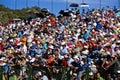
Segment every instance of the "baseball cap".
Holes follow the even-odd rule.
[[[120,74],[120,70],[118,70],[117,73]]]
[[[92,75],[94,75],[93,72],[89,72],[90,77]]]

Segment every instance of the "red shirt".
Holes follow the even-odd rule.
[[[2,47],[0,44],[0,50],[3,51],[4,51],[3,45]]]
[[[67,66],[67,62],[68,61],[64,60],[62,61],[62,65],[66,67]]]
[[[50,20],[50,22],[53,26],[55,22],[55,20],[53,18],[53,17],[50,16],[49,18]]]

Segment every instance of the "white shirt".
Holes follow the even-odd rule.
[[[49,80],[47,76],[46,75],[42,75],[44,76],[40,79],[45,80]]]
[[[69,66],[73,61],[74,61],[71,57],[67,62]]]

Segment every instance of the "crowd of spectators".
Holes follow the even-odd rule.
[[[120,80],[117,77],[119,73],[120,67],[120,16],[116,14],[120,11],[120,10],[115,8],[110,8],[108,9],[104,9],[100,10],[98,9],[90,10],[87,12],[83,10],[81,14],[75,14],[75,10],[73,10],[74,12],[67,16],[62,15],[61,13],[59,17],[51,16],[53,15],[48,15],[43,18],[38,17],[33,19],[29,21],[25,21],[23,20],[5,25],[0,24],[0,66],[3,66],[4,70],[5,78],[7,79],[6,75],[9,71],[9,80],[28,80],[29,78],[28,67],[32,66],[34,71],[33,74],[34,74],[33,79],[36,80],[40,79],[47,80],[51,80],[53,76],[52,75],[48,76],[46,74],[48,73],[37,69],[40,68],[47,68],[48,72],[54,68],[55,68],[57,74],[59,75],[60,71],[60,67],[68,68],[67,69],[68,71],[71,70],[68,74],[73,75],[75,80],[88,80],[86,79],[85,78],[85,70],[90,69],[88,76],[89,80],[114,80],[112,79]],[[56,79],[57,80],[58,76]]]

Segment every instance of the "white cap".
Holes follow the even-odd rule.
[[[35,41],[31,42],[34,44],[35,44]]]
[[[82,42],[84,40],[80,39],[78,40]]]
[[[94,75],[93,72],[89,72],[89,75]]]
[[[84,50],[83,52],[82,50],[82,54],[88,54],[90,52],[88,50]]]
[[[120,43],[120,40],[118,40],[117,43]]]
[[[0,42],[2,39],[3,38],[0,38]]]
[[[66,55],[63,57],[68,58],[68,56]]]
[[[78,56],[76,55],[72,58],[77,59],[79,60]]]
[[[49,47],[50,49],[54,49],[54,48],[51,44]]]
[[[94,38],[90,39],[94,41],[95,39]]]
[[[65,56],[60,56],[60,59],[63,59],[64,57]]]
[[[48,37],[52,39],[53,37],[52,36]]]
[[[14,69],[13,71],[12,69],[11,74],[15,73]]]
[[[37,37],[40,39],[40,36]]]
[[[98,25],[96,24],[98,23],[93,23],[94,26]]]
[[[13,39],[11,39],[10,42],[13,42]]]
[[[91,63],[94,63],[92,60]]]
[[[120,73],[120,70],[118,70],[117,73]]]
[[[36,74],[39,76],[43,75],[42,74],[40,71]]]
[[[74,76],[77,76],[77,73],[73,73]]]
[[[84,48],[88,48],[88,46],[84,46]]]
[[[62,42],[61,45],[65,45],[65,42]]]

